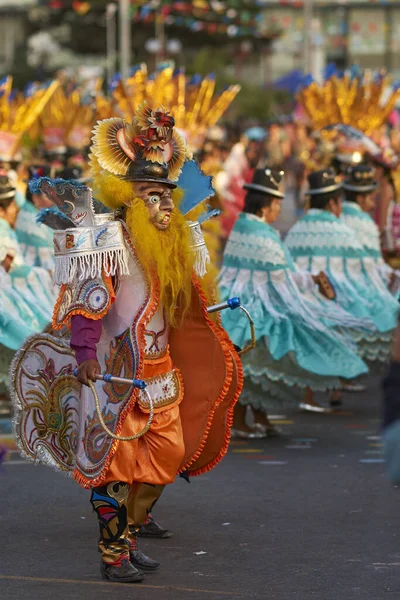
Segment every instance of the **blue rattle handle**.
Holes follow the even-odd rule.
[[[228,309],[234,310],[241,307],[241,305],[240,298],[236,297],[232,297],[223,302],[211,306],[207,308],[207,312],[210,313],[216,312],[230,308]]]
[[[121,383],[131,385],[136,388],[144,389],[148,386],[144,380],[136,379],[131,380],[131,379],[116,377],[110,374],[100,374],[96,375],[96,379],[104,381],[108,383]],[[78,373],[77,367],[74,371],[74,376],[76,377]]]

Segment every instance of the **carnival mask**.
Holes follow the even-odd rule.
[[[168,228],[174,206],[170,188],[164,184],[148,182],[143,182],[136,185],[136,195],[143,200],[149,212],[150,220],[158,230],[164,230]]]

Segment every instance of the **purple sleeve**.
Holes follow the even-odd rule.
[[[76,315],[71,318],[71,335],[70,346],[75,352],[76,358],[78,365],[87,360],[93,359],[97,361],[96,346],[98,342],[99,342],[102,330],[102,320],[93,320],[81,315]]]

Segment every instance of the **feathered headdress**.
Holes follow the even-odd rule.
[[[0,160],[12,160],[19,151],[23,137],[27,134],[31,134],[34,127],[37,122],[39,117],[59,87],[59,82],[55,81],[51,83],[48,87],[37,87],[34,89],[26,90],[24,94],[12,90],[12,77],[8,76],[0,81]]]
[[[231,85],[220,93],[216,93],[216,80],[214,74],[209,74],[203,77],[198,75],[191,77],[187,76],[183,69],[175,69],[169,66],[158,69],[154,74],[148,75],[146,64],[142,64],[136,68],[130,77],[125,81],[118,79],[113,86],[112,94],[117,111],[129,120],[134,116],[136,107],[146,100],[150,107],[155,108],[160,105],[164,106],[174,118],[176,126],[184,135],[191,150],[196,151],[202,147],[208,130],[218,122],[226,111],[240,90],[240,85]]]
[[[98,122],[94,130],[91,152],[91,163],[96,191],[102,202],[111,207],[121,206],[124,202],[121,197],[126,192],[131,196],[131,186],[126,186],[126,182],[155,182],[167,184],[171,189],[175,187],[185,161],[190,157],[183,139],[174,128],[174,120],[163,107],[153,110],[144,102],[137,110],[132,122],[128,124],[123,118],[111,118]],[[112,198],[118,188],[118,201]],[[113,192],[107,193],[111,187]]]
[[[313,128],[318,130],[339,123],[353,127],[368,135],[385,123],[400,97],[400,87],[398,83],[392,83],[390,74],[378,73],[374,77],[370,71],[362,71],[355,67],[343,74],[330,69],[325,80],[320,85],[310,77],[305,80],[304,86],[297,96],[298,100],[311,122]]]
[[[64,153],[69,148],[80,151],[88,145],[90,141],[90,136],[96,117],[93,107],[82,102],[82,98],[80,92],[76,90],[69,94],[59,87],[41,114],[39,119],[45,147],[47,152],[52,153]]]
[[[381,71],[375,74],[368,70],[364,71],[355,66],[341,74],[333,66],[328,66],[325,75],[325,80],[321,83],[317,83],[311,76],[307,76],[304,81],[303,86],[297,97],[298,101],[311,122],[313,129],[321,131],[321,138],[326,141],[331,142],[335,148],[334,153],[339,162],[345,164],[358,164],[366,154],[374,159],[381,154],[381,150],[369,136],[373,135],[388,119],[400,97],[400,84],[392,82],[390,74]]]

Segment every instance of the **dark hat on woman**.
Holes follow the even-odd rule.
[[[348,168],[343,186],[345,190],[361,193],[367,193],[376,189],[377,183],[375,179],[375,170],[370,165],[358,165],[353,167]]]
[[[336,191],[342,188],[342,185],[339,179],[335,173],[333,169],[329,168],[310,173],[308,176],[309,188],[307,195],[312,196],[325,194]]]
[[[284,198],[284,194],[278,189],[284,175],[284,171],[273,171],[268,168],[264,169],[256,169],[254,173],[252,182],[244,184],[243,188],[251,192],[252,191],[282,199]]]

